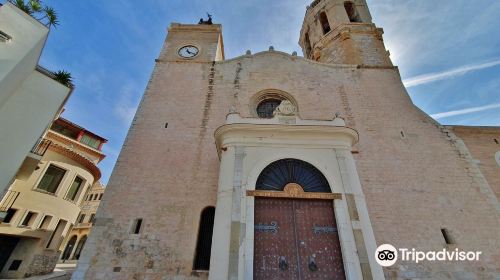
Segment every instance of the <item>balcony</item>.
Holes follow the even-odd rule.
[[[20,193],[16,191],[8,190],[0,202],[0,212],[7,212],[12,206],[18,197]]]
[[[38,156],[43,157],[43,156],[49,147],[51,145],[52,141],[42,138],[40,138],[30,152],[31,153]]]

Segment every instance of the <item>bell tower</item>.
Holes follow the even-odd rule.
[[[368,7],[365,0],[316,0],[307,8],[301,31],[299,43],[303,51],[304,57],[321,62],[327,63],[344,64],[353,64],[371,66],[392,66],[388,51],[386,51],[382,38],[383,30],[376,27],[372,20]]]

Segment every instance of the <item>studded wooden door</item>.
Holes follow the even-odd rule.
[[[254,279],[302,279],[345,279],[339,239],[333,209],[333,204],[331,200],[309,200],[262,198],[255,198],[254,256]]]

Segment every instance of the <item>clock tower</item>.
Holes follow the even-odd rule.
[[[224,55],[222,35],[222,26],[219,24],[186,24],[172,23],[168,30],[168,35],[163,49],[158,60],[161,62],[206,62],[219,61],[224,59]]]

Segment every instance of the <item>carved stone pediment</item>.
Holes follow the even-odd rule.
[[[287,100],[283,100],[277,108],[275,109],[274,114],[276,116],[295,116],[297,113],[297,109],[296,107],[291,101]]]

